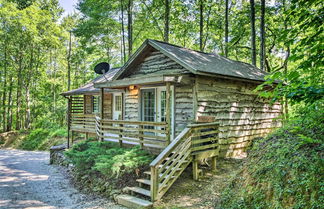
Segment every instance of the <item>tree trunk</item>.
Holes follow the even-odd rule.
[[[121,63],[125,63],[127,59],[126,58],[126,53],[125,38],[125,33],[124,18],[124,0],[121,0],[121,20],[122,26],[121,24],[122,36],[122,54],[123,60],[122,58],[123,62]]]
[[[229,19],[229,5],[228,0],[225,0],[225,56],[228,57],[228,35]]]
[[[72,45],[71,41],[72,43],[72,35],[70,30],[69,33],[69,42],[68,57],[68,61],[67,59],[68,63],[68,91],[70,91],[71,87],[71,57]]]
[[[6,101],[7,85],[7,40],[5,37],[4,52],[4,73],[3,80],[4,78],[3,87],[2,103],[2,107],[3,115],[2,113],[3,119],[3,132],[5,132],[6,128]]]
[[[263,70],[264,70],[265,66],[265,0],[261,0],[261,12],[260,29],[260,62],[260,69]],[[271,69],[267,69],[268,71]]]
[[[12,129],[12,96],[13,82],[13,78],[11,74],[10,76],[10,80],[9,78],[10,82],[9,87],[8,100],[7,117],[7,126],[6,131],[11,131]]]
[[[133,0],[128,0],[128,10],[127,8],[128,16],[128,52],[129,58],[132,54],[133,42],[133,23],[132,18],[133,14],[132,16],[133,4]]]
[[[200,51],[204,51],[203,42],[203,34],[204,26],[203,17],[204,7],[203,0],[199,0],[200,14],[200,34],[199,41],[200,47]]]
[[[250,13],[251,29],[251,55],[252,63],[255,67],[256,65],[256,40],[255,23],[255,7],[254,0],[250,0]]]
[[[165,18],[164,22],[165,20],[164,35],[164,40],[165,42],[169,42],[169,27],[170,19],[169,21],[170,11],[170,0],[165,0]]]
[[[285,82],[287,82],[288,68],[288,63],[290,55],[290,45],[287,45],[286,57],[284,63],[284,72]],[[289,118],[289,114],[288,99],[286,95],[285,94],[284,101],[284,109],[285,119],[288,120]],[[286,32],[288,28],[287,18],[285,18],[284,21],[284,28]],[[283,0],[283,4],[284,14],[286,11],[286,0]]]

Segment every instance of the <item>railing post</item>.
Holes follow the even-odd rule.
[[[151,166],[151,184],[150,188],[151,194],[151,201],[153,202],[157,200],[158,188],[159,183],[158,174],[158,170],[155,166]]]
[[[122,132],[123,134],[123,129],[120,129],[119,133],[120,131],[120,133],[119,137],[122,138],[123,137]],[[122,139],[119,139],[119,144],[121,148],[123,145],[123,143]],[[123,127],[123,124],[119,124],[119,127]],[[113,124],[112,123],[112,125],[113,125]]]
[[[100,113],[100,119],[101,119],[100,123],[101,129],[102,133],[101,131],[101,136],[100,141],[104,141],[104,134],[103,129],[102,125],[103,127],[104,111],[104,88],[101,88],[100,90],[101,98]]]
[[[144,145],[143,142],[144,137],[143,139],[143,125],[138,125],[139,129],[139,134],[140,146],[143,150]]]

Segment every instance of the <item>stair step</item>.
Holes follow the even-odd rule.
[[[151,194],[150,190],[145,189],[138,187],[127,187],[127,190],[132,191],[139,194],[143,194],[142,195],[150,197],[151,195]]]
[[[137,179],[136,181],[143,184],[147,185],[151,185],[151,181],[147,179]]]
[[[116,198],[118,204],[131,208],[147,208],[152,207],[153,203],[149,201],[138,198],[130,195],[122,194],[123,195],[118,195]]]

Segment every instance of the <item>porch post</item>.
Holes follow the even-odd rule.
[[[102,125],[103,127],[103,123],[102,121],[104,118],[104,88],[101,88],[100,91],[101,96],[101,100],[99,101],[101,101],[100,108],[100,118],[101,118],[100,122],[100,126],[101,126],[100,130],[103,130]],[[100,141],[103,141],[104,139],[104,135],[102,132],[100,139]]]
[[[83,95],[83,114],[86,114],[86,97],[87,96]],[[88,132],[85,132],[85,140],[89,139],[88,138]]]
[[[68,97],[68,103],[67,118],[67,124],[68,128],[67,132],[68,130],[67,143],[67,147],[69,150],[70,146],[70,134],[71,118],[71,97]]]
[[[166,116],[167,130],[166,137],[168,144],[170,144],[171,134],[171,89],[170,82],[167,82],[166,85]]]

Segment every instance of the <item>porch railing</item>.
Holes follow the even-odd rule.
[[[166,147],[169,144],[167,134],[170,133],[166,122],[157,122],[135,121],[113,120],[106,119],[102,119],[98,116],[96,116],[95,119],[96,132],[99,138],[103,140],[118,142],[121,146],[124,144],[140,145],[142,148],[146,147],[162,149]]]
[[[89,114],[72,114],[70,117],[70,129],[73,131],[89,133],[95,133],[95,115]]]
[[[203,124],[195,124],[189,125],[162,151],[150,165],[151,169],[151,197],[152,201],[160,199],[167,191],[181,174],[188,165],[193,161],[193,166],[197,166],[197,159],[200,159],[218,156],[219,151],[218,134],[218,123],[205,123]],[[196,171],[194,170],[194,176]]]

